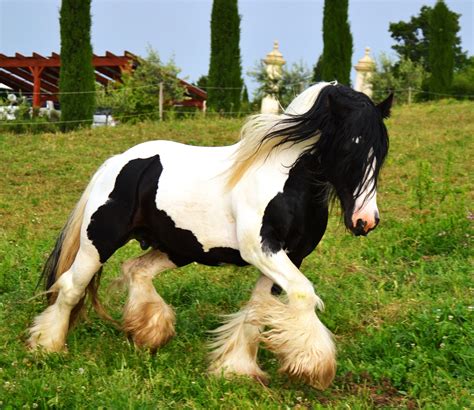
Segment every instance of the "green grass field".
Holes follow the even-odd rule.
[[[144,140],[164,138],[205,145],[227,144],[237,139],[242,120],[198,119],[82,131],[68,134],[22,135],[0,135],[0,408],[219,408],[232,409],[261,408],[438,408],[453,409],[474,407],[473,371],[474,357],[474,287],[472,271],[473,205],[473,167],[474,103],[445,102],[397,107],[388,123],[391,140],[390,154],[380,180],[378,202],[382,224],[366,238],[350,236],[341,222],[338,209],[333,210],[328,231],[318,249],[303,262],[302,271],[313,281],[327,308],[320,316],[336,337],[338,352],[337,378],[328,390],[320,392],[278,373],[277,359],[265,350],[259,353],[259,361],[272,378],[268,388],[245,378],[230,380],[212,378],[206,375],[208,331],[219,325],[221,314],[234,312],[247,301],[258,274],[254,268],[190,266],[163,274],[154,282],[160,294],[177,310],[177,336],[155,355],[136,350],[121,331],[92,313],[71,332],[68,339],[68,353],[46,355],[25,350],[26,330],[34,316],[44,308],[43,297],[32,298],[42,265],[66,219],[94,171],[108,157]],[[119,273],[120,262],[139,253],[139,247],[131,242],[108,262],[104,270],[101,296],[110,312],[119,320],[126,293],[107,290],[107,286]]]

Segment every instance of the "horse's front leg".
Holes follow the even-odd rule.
[[[256,360],[262,327],[256,314],[257,308],[266,297],[270,294],[273,283],[270,279],[263,275],[259,279],[254,289],[251,297],[248,303],[238,312],[227,316],[227,319],[223,325],[212,331],[214,337],[210,346],[212,350],[210,354],[210,369],[211,374],[229,376],[236,375],[246,375],[254,378],[266,384],[268,379],[266,374],[259,367]]]
[[[335,355],[335,348],[331,334],[318,318],[315,312],[316,307],[321,309],[323,305],[321,299],[317,296],[311,283],[290,260],[283,249],[275,252],[262,248],[260,235],[256,235],[253,229],[248,230],[244,228],[239,231],[239,241],[241,245],[241,253],[244,259],[255,266],[272,281],[278,284],[287,294],[288,302],[284,303],[269,292],[254,305],[254,314],[259,324],[266,327],[260,338],[269,350],[273,351],[279,358],[281,362],[281,371],[287,373],[293,377],[300,378],[314,387],[320,389],[328,387],[335,375],[336,366]]]

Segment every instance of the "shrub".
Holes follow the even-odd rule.
[[[140,59],[138,67],[131,73],[122,75],[123,83],[115,83],[111,88],[105,88],[102,86],[98,86],[97,93],[97,103],[98,107],[111,109],[115,118],[123,122],[136,122],[148,119],[159,119],[159,93],[160,83],[163,83],[163,94],[164,110],[167,111],[173,106],[174,102],[182,100],[184,96],[184,87],[181,85],[177,76],[180,70],[171,59],[166,65],[162,63],[156,51],[150,48],[148,51],[148,56],[144,59]]]

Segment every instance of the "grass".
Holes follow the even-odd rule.
[[[278,374],[278,362],[268,351],[261,351],[258,360],[271,377],[269,388],[242,377],[229,381],[206,376],[207,331],[219,325],[219,315],[236,311],[248,299],[258,273],[252,268],[190,266],[165,273],[154,282],[159,292],[177,311],[177,336],[155,355],[135,349],[121,332],[92,314],[68,335],[68,353],[45,355],[25,350],[26,330],[34,316],[44,308],[42,297],[32,299],[41,267],[57,235],[92,173],[106,158],[144,140],[163,138],[205,145],[228,144],[236,139],[242,120],[198,119],[81,131],[68,134],[0,135],[0,222],[0,408],[274,408],[473,408],[474,392],[472,386],[474,356],[473,345],[474,284],[472,275],[473,199],[472,195],[474,114],[473,103],[446,102],[397,107],[388,123],[392,147],[380,181],[378,202],[382,220],[380,227],[366,238],[354,237],[346,232],[335,209],[328,230],[320,246],[305,261],[301,270],[313,281],[327,308],[320,316],[336,336],[338,348],[338,370],[334,384],[322,393]],[[105,266],[102,296],[113,315],[119,319],[125,294],[104,291],[124,260],[140,252],[133,242],[116,254]]]

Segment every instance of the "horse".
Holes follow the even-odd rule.
[[[376,190],[378,175],[388,151],[388,134],[383,120],[390,116],[393,94],[376,106],[368,96],[334,82],[314,84],[296,97],[282,114],[260,114],[249,117],[241,131],[240,141],[233,145],[220,147],[191,146],[164,140],[144,142],[106,160],[93,176],[60,234],[43,270],[50,305],[35,320],[29,330],[28,347],[53,352],[64,350],[68,330],[83,306],[86,293],[91,293],[93,304],[97,305],[97,282],[102,266],[117,250],[134,238],[147,253],[122,263],[122,278],[128,285],[129,292],[123,315],[123,328],[137,346],[154,350],[168,342],[174,335],[175,313],[154,288],[152,279],[161,272],[195,262],[213,266],[224,264],[253,265],[261,274],[247,304],[212,333],[209,373],[223,376],[246,375],[267,382],[266,374],[257,363],[257,352],[260,345],[275,353],[281,363],[281,371],[318,389],[324,389],[331,384],[336,372],[336,351],[332,335],[316,315],[316,308],[323,309],[323,302],[317,295],[313,285],[299,269],[303,259],[313,251],[322,238],[328,222],[328,208],[333,200],[341,204],[345,226],[355,235],[366,235],[379,224],[379,215],[376,202]]]

